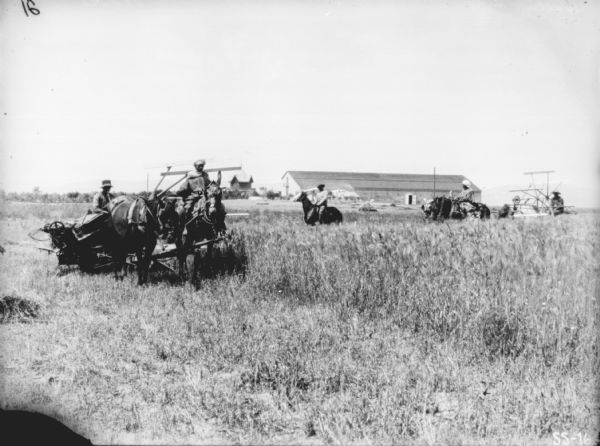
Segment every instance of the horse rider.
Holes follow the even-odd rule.
[[[471,182],[466,179],[462,181],[462,190],[457,196],[454,200],[457,202],[468,202],[472,203],[473,201],[474,191],[471,187]]]
[[[560,196],[560,192],[556,191],[552,191],[552,196],[550,200],[550,205],[554,215],[558,215],[564,213],[564,201],[562,197]]]
[[[328,204],[328,192],[325,188],[325,184],[319,184],[317,187],[318,192],[316,194],[314,203],[318,213],[319,218],[319,222],[321,222],[323,214]]]
[[[462,191],[454,198],[450,192],[450,197],[453,202],[454,213],[459,212],[464,216],[475,207],[473,200],[474,191],[471,186],[472,186],[470,181],[465,178],[462,182]]]
[[[188,174],[184,182],[174,194],[181,197],[184,199],[186,215],[189,220],[192,216],[193,210],[196,203],[200,200],[203,200],[201,205],[203,208],[206,198],[206,191],[211,181],[208,174],[204,169],[206,163],[204,159],[200,159],[193,163],[195,170],[189,173]],[[221,176],[220,170],[217,175],[218,175],[217,183],[220,184]],[[224,213],[225,211],[221,203],[220,209],[217,211]]]
[[[102,190],[94,195],[93,200],[93,207],[92,211],[95,213],[101,213],[106,212],[106,206],[109,202],[115,198],[115,195],[110,192],[112,185],[110,180],[102,180]]]

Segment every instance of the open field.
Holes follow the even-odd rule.
[[[0,398],[3,408],[26,408],[52,415],[95,443],[256,443],[553,444],[553,432],[598,438],[599,336],[600,219],[594,214],[514,221],[424,223],[416,211],[400,209],[365,214],[340,206],[347,222],[338,227],[305,227],[298,203],[276,202],[261,206],[240,201],[225,203],[231,211],[251,212],[249,217],[231,217],[227,224],[235,232],[233,251],[246,265],[245,271],[203,279],[201,289],[176,284],[173,277],[155,272],[148,287],[136,287],[133,275],[118,283],[108,274],[86,274],[56,267],[56,258],[34,248],[26,233],[48,221],[78,217],[87,206],[2,204],[0,243],[7,251],[1,258],[0,295],[23,298],[39,306],[29,314],[4,319],[0,329],[1,377]]]

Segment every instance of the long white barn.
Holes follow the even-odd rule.
[[[358,198],[365,200],[388,201],[410,205],[419,204],[425,199],[438,195],[446,194],[451,190],[455,193],[462,191],[462,181],[467,178],[462,175],[442,175],[374,173],[315,171],[287,171],[282,177],[282,189],[285,195],[290,196],[305,190],[314,188],[320,183],[325,184],[327,190],[333,191],[334,195]],[[472,183],[474,193],[474,200],[481,201],[481,189]]]

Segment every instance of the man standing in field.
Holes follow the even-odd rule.
[[[325,185],[320,183],[317,187],[318,191],[315,197],[315,205],[318,213],[319,219],[321,223],[323,214],[324,213],[328,203],[328,191],[325,190]]]
[[[560,196],[560,192],[556,191],[554,191],[550,200],[550,204],[553,211],[553,215],[557,215],[565,213],[564,212],[564,201],[562,197]]]
[[[106,206],[109,202],[115,198],[115,195],[110,192],[112,185],[110,180],[102,180],[102,190],[94,195],[93,200],[93,212],[98,213],[102,212],[106,212]]]

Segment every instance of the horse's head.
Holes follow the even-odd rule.
[[[429,203],[429,212],[432,213],[438,213],[441,208],[441,203],[442,205],[441,198],[443,197],[434,197]]]
[[[307,196],[306,192],[302,191],[293,197],[293,201],[299,202],[303,202],[306,198],[307,200]]]
[[[180,200],[176,197],[165,197],[160,199],[158,214],[158,218],[163,228],[172,228],[176,227],[180,219],[180,217],[183,212],[183,206]]]
[[[208,216],[211,220],[215,217],[218,210],[219,205],[222,199],[222,190],[218,184],[218,183],[213,181],[209,185],[206,191],[206,195],[208,208],[207,212]]]
[[[426,216],[430,216],[431,214],[434,201],[433,199],[428,199],[430,200],[425,201],[421,208],[425,214]]]
[[[429,214],[433,220],[437,220],[438,216],[442,215],[442,218],[448,218],[449,213],[451,209],[452,202],[449,198],[442,196],[438,196],[433,198],[430,202],[429,209]]]

